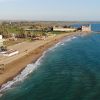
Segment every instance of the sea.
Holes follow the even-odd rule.
[[[82,35],[72,36],[66,37],[54,46],[45,51],[39,59],[34,63],[27,65],[25,69],[17,76],[11,81],[8,82],[1,87],[0,92],[0,100],[100,100],[100,34],[95,32],[100,32],[100,24],[91,24],[93,33],[83,36]]]

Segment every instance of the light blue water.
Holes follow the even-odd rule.
[[[99,24],[95,23],[91,23],[91,25],[92,31],[99,32],[100,32],[100,24],[98,23]],[[84,24],[73,24],[72,26],[77,28],[83,26],[81,25],[86,25]]]
[[[76,38],[74,38],[71,40],[69,42],[67,38],[64,40],[57,46],[48,51],[42,59],[37,62],[38,65],[31,65],[31,67],[35,66],[37,68],[30,74],[29,74],[25,80],[21,82],[18,82],[12,86],[10,87],[13,87],[3,93],[3,95],[0,99],[1,100],[100,100],[100,34],[98,34],[92,33],[92,34],[85,36],[79,36]],[[25,74],[24,72],[23,76]]]

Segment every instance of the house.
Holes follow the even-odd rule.
[[[63,27],[57,26],[59,27],[54,26],[53,29],[53,31],[57,31],[66,32],[73,32],[77,30],[76,28],[68,27]]]
[[[3,46],[3,42],[6,40],[4,40],[2,35],[0,35],[0,47]]]
[[[91,32],[91,25],[83,25],[81,29],[82,29],[82,32]]]

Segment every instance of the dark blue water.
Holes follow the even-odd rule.
[[[92,24],[92,30],[98,32],[100,32],[100,24]]]
[[[100,100],[100,34],[98,34],[92,33],[92,34],[85,36],[79,36],[76,38],[74,38],[71,40],[69,42],[67,38],[60,43],[57,47],[53,48],[47,52],[43,58],[39,61],[40,63],[34,71],[30,74],[27,77],[24,81],[20,82],[18,82],[12,86],[13,87],[4,92],[2,98],[1,96],[0,100]]]

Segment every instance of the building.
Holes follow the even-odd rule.
[[[8,57],[16,55],[20,52],[16,50],[9,50],[7,51],[4,53],[3,52],[3,56],[7,56]]]
[[[91,25],[83,25],[82,28],[82,32],[91,32]]]
[[[3,46],[4,39],[3,38],[1,34],[0,36],[0,47]]]
[[[73,32],[77,30],[76,28],[68,27],[66,28],[58,26],[60,27],[55,27],[54,25],[53,30],[53,31],[57,31],[66,32]]]

